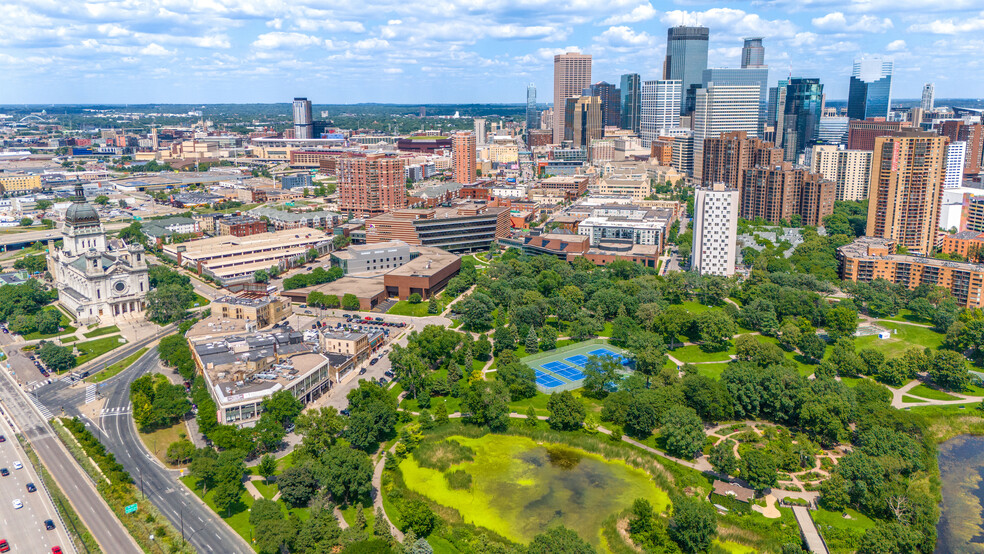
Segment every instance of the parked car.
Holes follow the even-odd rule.
[[[378,360],[377,358],[374,358],[370,360],[370,365],[374,365],[376,364]]]
[[[63,554],[62,550],[59,546],[55,546],[51,548],[52,554]]]
[[[7,441],[4,435],[0,435],[0,443]]]
[[[363,375],[367,372],[367,368],[363,368],[359,370],[359,375]]]

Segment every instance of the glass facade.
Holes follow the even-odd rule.
[[[785,161],[795,161],[799,153],[803,151],[811,142],[815,141],[818,135],[823,99],[823,87],[818,78],[794,78],[789,80],[786,93],[783,126],[783,139],[784,157]]]
[[[640,74],[622,74],[620,82],[620,118],[621,128],[638,133],[640,129],[641,103],[641,83]]]
[[[848,106],[848,118],[861,120],[876,117],[888,117],[890,107],[891,87],[892,76],[888,75],[870,83],[852,75],[850,79]]]
[[[768,68],[713,68],[704,70],[702,74],[702,87],[706,89],[710,82],[717,86],[757,86],[760,90],[759,100],[760,110],[758,125],[759,136],[763,135],[766,121],[769,100],[768,73]]]
[[[679,26],[668,29],[666,59],[664,68],[664,80],[678,80],[682,82],[681,95],[681,113],[684,113],[686,102],[685,94],[694,85],[700,85],[702,81],[702,73],[707,67],[709,29],[705,27],[697,27]]]
[[[530,83],[527,89],[526,116],[526,123],[527,131],[540,128],[539,122],[540,116],[536,103],[536,88],[534,84]]]

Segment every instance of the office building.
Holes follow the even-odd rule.
[[[952,189],[961,187],[963,182],[965,163],[965,159],[967,151],[967,143],[962,141],[948,143],[946,154],[946,165],[943,188],[946,189]]]
[[[663,129],[679,127],[680,111],[680,94],[681,82],[676,80],[652,80],[642,82],[640,101],[640,135],[643,147],[651,147],[652,142],[658,137]]]
[[[693,166],[694,176],[698,181],[702,181],[703,157],[703,143],[704,139],[717,137],[723,133],[738,131],[743,131],[749,136],[758,137],[759,125],[759,114],[760,86],[720,86],[712,82],[707,87],[697,90],[695,110],[693,117]]]
[[[905,130],[876,138],[872,159],[866,236],[889,239],[908,249],[912,253],[928,255],[934,247],[940,213],[948,138],[934,133],[911,130]]]
[[[620,81],[620,121],[622,129],[630,130],[636,133],[640,133],[641,101],[641,80],[639,74],[633,73],[631,74],[622,74]]]
[[[314,128],[312,112],[312,103],[306,98],[301,98],[295,97],[293,101],[293,105],[294,139],[310,139],[314,138]]]
[[[617,250],[616,245],[624,245],[627,251],[632,245],[653,246],[657,254],[665,244],[666,233],[672,223],[669,210],[653,210],[632,205],[620,205],[616,206],[601,206],[591,210],[590,215],[579,223],[577,233],[590,238],[589,244],[593,247],[607,246],[609,250]]]
[[[707,88],[712,84],[719,86],[755,86],[759,88],[759,109],[758,132],[760,136],[764,133],[768,106],[768,67],[758,67],[737,69],[733,68],[712,68],[702,71],[702,88]]]
[[[474,133],[464,132],[456,132],[452,137],[452,154],[453,182],[461,184],[471,184],[477,181],[476,150],[476,137]]]
[[[565,106],[565,127],[564,132],[565,140],[570,140],[575,148],[581,148],[586,152],[592,141],[603,138],[604,132],[602,125],[602,102],[599,96],[581,96],[576,98],[567,98]]]
[[[865,236],[838,248],[837,255],[840,261],[840,275],[842,279],[860,282],[870,282],[876,279],[881,279],[913,289],[922,284],[942,287],[948,290],[961,308],[983,308],[982,290],[984,286],[984,265],[923,257],[896,254],[898,241],[881,237]]]
[[[703,142],[701,179],[704,184],[723,183],[726,187],[737,189],[741,186],[745,170],[758,166],[772,167],[782,163],[783,151],[772,144],[748,135],[745,131],[722,133],[719,137],[706,138]]]
[[[0,191],[6,194],[28,191],[33,190],[38,190],[42,188],[42,180],[40,175],[14,174],[0,174]]]
[[[811,143],[817,139],[823,101],[823,86],[817,78],[791,78],[786,88],[783,119],[782,143],[785,153],[785,161],[796,161],[800,153],[804,151]]]
[[[850,78],[847,116],[852,119],[862,120],[873,117],[888,117],[891,103],[891,86],[894,62],[889,58],[885,58],[878,56],[866,56],[854,61],[852,76]]]
[[[563,191],[576,197],[584,195],[587,191],[589,178],[585,176],[556,176],[541,180],[537,187],[546,190],[559,191]]]
[[[486,144],[486,120],[483,118],[474,118],[473,121],[474,134],[476,139],[476,147],[484,147]]]
[[[539,121],[539,113],[536,102],[536,88],[534,83],[530,83],[527,88],[526,109],[526,120],[525,118],[527,134],[532,130],[540,128]]]
[[[554,56],[553,119],[553,143],[560,144],[564,139],[564,130],[566,99],[581,96],[584,89],[590,85],[592,56],[573,52]]]
[[[940,134],[949,138],[951,142],[962,142],[966,143],[965,150],[964,175],[976,175],[982,173],[982,156],[984,156],[984,125],[977,123],[971,123],[961,120],[948,120],[939,125],[938,129]]]
[[[292,313],[291,304],[282,297],[275,295],[264,295],[259,297],[253,296],[226,296],[213,300],[210,305],[212,313],[224,320],[247,320],[253,322],[258,330],[282,321]]]
[[[847,143],[849,126],[849,118],[845,116],[821,116],[818,128],[818,142],[824,144],[841,145]]]
[[[772,224],[778,224],[784,221],[792,223],[797,215],[801,225],[810,226],[822,225],[823,218],[832,214],[836,193],[836,187],[834,183],[804,169],[792,168],[790,164],[786,163],[781,166],[751,168],[745,171],[741,191],[740,206],[740,217],[751,220],[760,218]]]
[[[602,129],[609,127],[620,127],[621,109],[621,91],[613,84],[602,81],[591,85],[583,91],[583,96],[595,96],[600,98],[601,104],[601,123]]]
[[[921,102],[920,106],[924,113],[928,113],[933,111],[935,98],[934,89],[934,83],[926,83],[922,90]]]
[[[735,270],[737,227],[739,204],[739,192],[737,188],[728,187],[723,183],[715,183],[709,187],[696,189],[694,203],[693,243],[691,269],[703,275],[732,276]]]
[[[304,173],[300,173],[285,175],[281,176],[281,189],[308,188],[313,187],[312,175],[306,172]]]
[[[709,29],[705,27],[676,26],[668,29],[667,36],[666,59],[665,57],[663,80],[676,80],[681,82],[681,94],[680,98],[681,116],[686,114],[685,96],[691,87],[701,85],[703,70],[707,68],[707,63],[709,36]]]
[[[216,220],[214,225],[218,235],[231,235],[239,237],[243,237],[267,232],[267,223],[260,219],[247,216],[229,216]]]
[[[741,54],[741,68],[762,68],[767,67],[765,64],[765,50],[762,43],[763,37],[752,37],[750,38],[745,38]]]
[[[834,182],[836,186],[836,201],[859,201],[867,198],[871,167],[872,152],[864,150],[847,150],[833,144],[818,145],[813,146],[811,157],[811,172],[820,174],[823,178]]]
[[[390,157],[379,154],[373,154],[362,158],[343,158],[338,160],[338,187],[339,209],[343,212],[362,217],[369,217],[393,210],[405,208],[407,204],[406,185],[404,167],[405,159]]]
[[[874,118],[863,120],[849,120],[848,141],[847,149],[852,150],[873,150],[876,137],[886,135],[890,133],[902,130],[906,126],[906,122],[896,121],[888,121],[883,118]]]
[[[490,207],[481,203],[464,203],[440,208],[399,210],[366,220],[366,243],[370,245],[395,240],[400,240],[412,245],[430,246],[441,248],[450,252],[464,252],[486,250],[495,239],[508,235],[510,228],[509,207]]]
[[[770,141],[779,146],[783,145],[783,138],[782,134],[784,122],[785,102],[787,90],[788,80],[779,80],[776,87],[770,87],[768,94],[766,114],[765,118],[766,122],[766,131],[763,138]]]

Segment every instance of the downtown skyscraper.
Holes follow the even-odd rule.
[[[299,97],[294,97],[292,106],[294,127],[294,135],[296,139],[309,139],[314,138],[313,120],[312,111],[312,103],[307,98]]]
[[[554,144],[560,144],[564,137],[566,99],[580,97],[584,89],[590,86],[591,82],[592,56],[575,52],[568,52],[564,54],[555,55],[554,60],[553,119],[553,140]]]
[[[848,103],[848,118],[860,120],[877,117],[887,118],[890,110],[892,77],[895,62],[891,59],[878,56],[867,56],[854,61],[853,71],[850,80]]]
[[[530,83],[527,88],[526,107],[526,111],[525,118],[527,133],[531,130],[540,128],[539,122],[540,114],[537,109],[536,96],[536,88],[534,83]]]
[[[681,80],[681,114],[687,114],[686,98],[689,88],[701,85],[703,72],[707,67],[707,63],[709,36],[709,29],[705,27],[676,26],[668,29],[667,36],[666,59],[665,57],[663,80]]]
[[[641,80],[640,75],[636,73],[630,74],[622,74],[620,81],[620,92],[621,96],[620,107],[621,112],[620,117],[621,128],[638,133],[640,132],[641,98]]]

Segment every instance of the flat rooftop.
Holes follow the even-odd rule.
[[[184,246],[183,257],[190,258],[226,256],[238,255],[237,253],[280,250],[316,242],[331,240],[331,236],[320,230],[309,228],[301,228],[262,233],[241,237],[225,235],[197,240],[184,243],[165,245],[164,250],[173,256],[178,251],[178,247]]]
[[[428,277],[433,275],[459,260],[459,256],[444,252],[442,254],[430,253],[422,254],[405,264],[389,272],[388,275],[403,276],[423,276]]]

